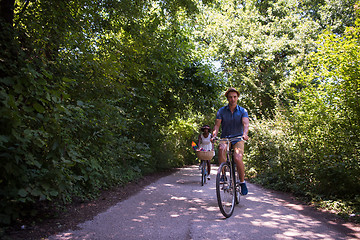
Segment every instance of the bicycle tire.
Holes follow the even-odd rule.
[[[201,186],[203,186],[206,182],[206,171],[205,167],[206,167],[205,161],[202,160],[201,167]]]
[[[234,180],[232,176],[231,171],[232,171],[230,166],[227,162],[223,162],[220,166],[217,173],[216,180],[216,190],[218,205],[222,214],[227,218],[229,218],[233,213],[235,205],[235,193]],[[223,181],[222,183],[221,178],[223,174],[225,176]]]
[[[202,167],[201,172],[201,186],[205,185],[204,184],[204,171]]]
[[[236,185],[235,192],[236,192],[235,197],[235,203],[238,204],[240,203],[240,201],[241,193],[240,195],[241,189],[240,184],[237,183],[240,182],[240,178],[238,173],[237,170],[236,164],[234,164],[234,168],[235,182],[235,187]]]

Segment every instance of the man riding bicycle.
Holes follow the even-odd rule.
[[[219,111],[217,112],[212,141],[217,135],[221,125],[222,129],[221,138],[227,137],[231,137],[242,136],[244,140],[248,140],[249,122],[248,113],[246,109],[236,104],[238,100],[240,93],[234,88],[229,88],[225,94],[229,104],[219,109]],[[240,178],[241,194],[246,195],[248,191],[245,181],[245,169],[243,161],[244,147],[244,141],[237,140],[231,143],[232,147],[234,150],[233,158],[237,166],[237,170]],[[226,162],[226,157],[227,143],[220,143],[219,148],[219,163]]]

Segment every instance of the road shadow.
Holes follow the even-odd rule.
[[[212,179],[204,186],[200,186],[200,175],[197,166],[189,166],[161,179],[146,187],[140,192],[125,201],[120,202],[92,220],[79,224],[80,230],[64,232],[55,236],[49,237],[49,239],[139,239],[266,239],[354,239],[359,238],[358,231],[345,224],[315,215],[303,205],[296,203],[289,198],[275,192],[267,190],[253,184],[248,184],[249,194],[241,198],[240,204],[236,206],[232,217],[226,218],[221,214],[217,204],[215,185],[216,166],[212,167]]]

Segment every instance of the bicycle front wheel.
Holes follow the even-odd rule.
[[[216,187],[217,199],[220,210],[223,215],[227,218],[231,216],[234,210],[235,204],[235,190],[234,179],[232,178],[231,169],[230,165],[226,162],[225,162],[220,165],[220,166],[217,173],[216,180]]]
[[[240,183],[240,177],[237,171],[237,167],[235,163],[234,168],[235,184],[236,188],[235,186],[235,194],[236,192],[235,197],[236,195],[235,199],[235,203],[238,204],[240,203],[240,199],[241,193],[240,195],[241,190]]]
[[[201,179],[201,186],[203,186],[206,182],[206,165],[205,161],[202,160],[201,167],[201,176],[202,174]]]

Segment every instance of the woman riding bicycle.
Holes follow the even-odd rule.
[[[221,138],[228,137],[242,136],[244,140],[248,140],[249,122],[248,113],[246,109],[241,107],[237,105],[238,98],[240,94],[235,88],[229,88],[225,94],[229,104],[219,109],[217,113],[215,124],[213,132],[213,137],[216,137],[218,133],[221,125],[222,129]],[[232,142],[231,144],[234,151],[234,158],[240,178],[240,182],[241,190],[242,195],[246,195],[248,191],[245,181],[245,169],[243,161],[244,147],[244,141],[240,141],[236,142]],[[226,161],[226,151],[227,147],[226,143],[221,143],[219,146],[219,156],[218,156],[220,164]],[[213,138],[211,140],[213,143]]]
[[[204,149],[202,150],[207,151],[214,150],[214,144],[210,141],[212,137],[212,136],[210,133],[211,130],[209,126],[208,125],[204,125],[201,129],[202,133],[198,136],[198,143],[199,149]],[[210,180],[210,175],[211,167],[210,160],[206,160],[207,164],[207,170],[208,176],[207,174],[207,179]],[[215,156],[215,151],[214,154]]]

